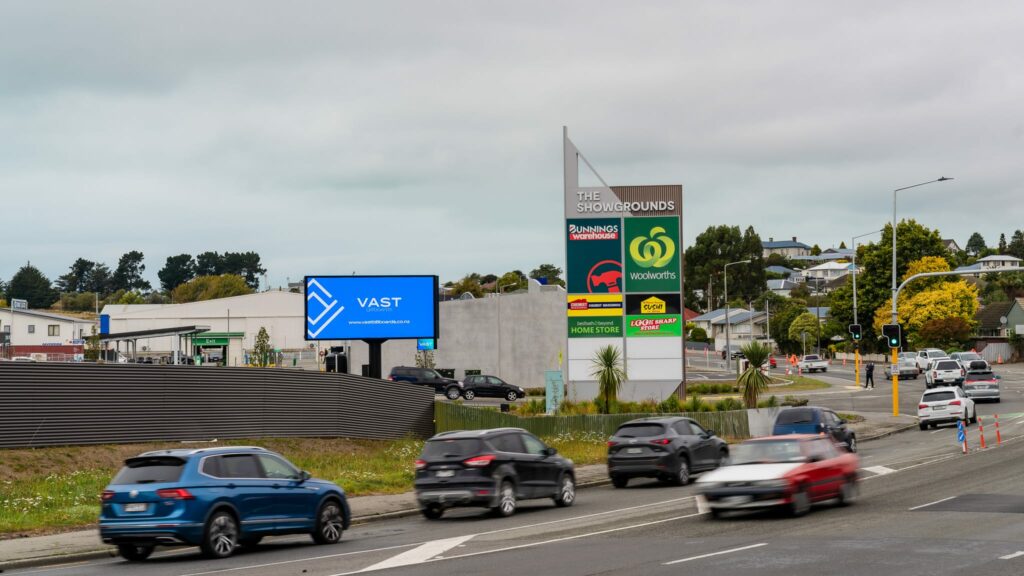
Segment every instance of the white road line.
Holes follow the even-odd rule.
[[[757,548],[762,547],[767,545],[767,543],[759,543],[753,545],[716,552],[677,560],[664,563],[667,566],[700,559],[721,555]]]
[[[931,506],[954,499],[957,496],[952,496],[932,502],[918,506],[914,507],[908,509],[908,511],[912,511],[917,510]]]
[[[564,537],[543,541],[484,551],[464,554],[429,560],[427,562],[435,562],[459,559],[529,548],[550,544],[595,536],[627,530],[645,527],[700,516],[700,513],[694,513],[660,520],[626,526],[588,533]],[[332,576],[349,576],[359,572],[347,572],[331,575]]]
[[[243,566],[202,572],[185,574],[180,576],[197,576],[222,573],[243,570],[249,570],[302,562],[312,561],[342,557],[368,553],[385,551],[412,547],[423,543],[413,543],[356,551],[290,560],[254,565]]]
[[[428,542],[414,549],[406,551],[398,555],[360,570],[360,572],[368,572],[417,564],[433,559],[473,538],[474,534],[433,541]]]
[[[897,471],[897,470],[883,466],[872,466],[864,468],[865,471],[871,472],[877,475],[885,475],[893,473]]]
[[[1000,559],[1005,560],[1009,560],[1022,556],[1024,556],[1024,551],[1019,551],[1014,553],[1000,557]]]

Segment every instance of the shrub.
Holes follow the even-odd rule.
[[[711,406],[706,402],[697,393],[682,403],[681,407],[683,412],[708,412],[712,411]]]
[[[778,407],[779,405],[777,397],[775,395],[771,395],[767,400],[763,400],[758,403],[758,408],[771,408]]]
[[[742,402],[737,399],[732,397],[728,397],[716,401],[713,406],[715,411],[724,412],[724,411],[743,410],[744,406]]]
[[[809,403],[809,399],[805,398],[798,398],[791,395],[786,395],[781,405],[784,406],[805,406]]]
[[[682,404],[676,394],[671,394],[657,405],[657,411],[663,413],[675,413],[682,412]]]
[[[527,396],[533,396],[546,397],[546,387],[533,387],[531,388],[525,388]]]
[[[546,403],[545,399],[531,398],[525,403],[516,406],[516,411],[519,415],[526,416],[534,416],[544,414],[546,411]]]

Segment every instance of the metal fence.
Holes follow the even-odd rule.
[[[424,387],[342,374],[250,368],[219,368],[187,366],[110,364],[0,363],[0,447],[8,447],[272,437],[343,437],[381,439],[411,436],[426,437],[433,433],[434,390]]]
[[[435,405],[435,428],[437,432],[455,430],[482,429],[502,427],[516,427],[525,429],[539,436],[586,435],[611,436],[621,424],[633,419],[649,417],[683,416],[691,418],[720,436],[735,439],[750,438],[747,411],[706,412],[671,414],[625,414],[522,417],[493,410],[476,408],[438,401]]]

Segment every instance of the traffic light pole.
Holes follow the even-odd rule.
[[[946,276],[967,276],[972,275],[1020,272],[1024,271],[1024,267],[1005,267],[1000,269],[981,271],[976,270],[970,271],[955,271],[933,272],[915,274],[904,281],[893,291],[892,306],[892,323],[898,325],[898,315],[897,306],[899,293],[912,281],[923,278]],[[897,341],[894,347],[890,341],[890,346],[892,350],[892,375],[893,385],[892,400],[893,416],[898,416],[898,351],[901,342]]]

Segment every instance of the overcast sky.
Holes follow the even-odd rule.
[[[711,224],[753,225],[764,239],[793,237],[824,248],[880,227],[891,217],[892,189],[948,175],[956,180],[901,193],[899,212],[964,243],[977,230],[991,244],[1024,224],[1024,7],[1013,3],[915,2],[464,2],[86,2],[63,2],[4,2],[0,11],[0,277],[7,279],[29,259],[53,279],[79,257],[115,264],[122,252],[142,249],[153,285],[166,257],[185,252],[255,250],[261,254],[274,287],[307,274],[438,274],[446,281],[474,271],[497,273],[552,262],[564,267],[561,143],[562,125],[609,184],[683,184],[686,243]]]

